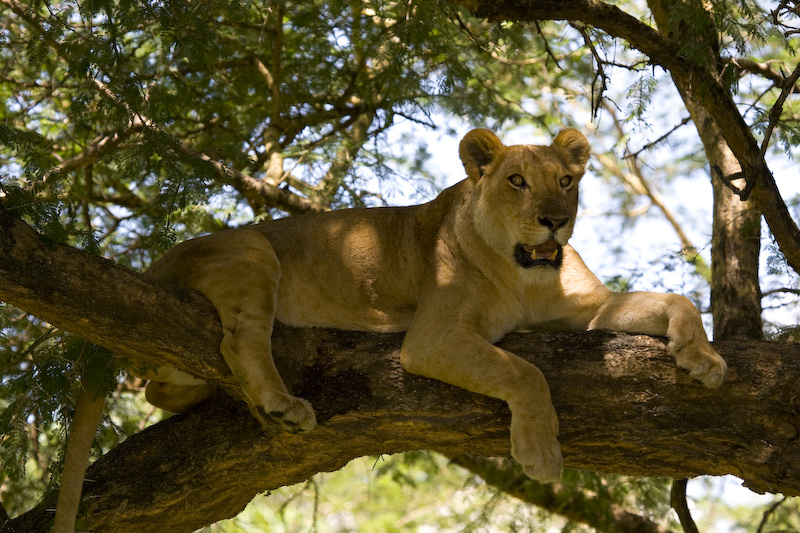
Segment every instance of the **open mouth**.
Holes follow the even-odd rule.
[[[563,251],[562,246],[556,240],[551,239],[536,246],[518,243],[515,248],[514,256],[518,264],[524,268],[529,268],[539,265],[544,265],[556,268],[561,266]]]

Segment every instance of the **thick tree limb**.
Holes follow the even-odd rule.
[[[117,354],[152,363],[179,364],[183,361],[191,361],[191,371],[203,377],[228,373],[226,365],[216,354],[222,333],[213,306],[199,294],[163,285],[105,259],[69,247],[44,242],[32,228],[0,206],[0,300],[16,306],[37,317],[96,344],[112,347]],[[161,306],[166,293],[173,304],[180,302],[186,313],[178,313]],[[235,383],[230,375],[227,382]]]
[[[427,448],[447,454],[509,455],[507,410],[503,403],[434,381],[405,374],[399,367],[398,354],[402,336],[330,331],[299,331],[281,327],[275,338],[283,372],[293,391],[313,401],[321,425],[307,435],[289,435],[275,428],[263,433],[243,406],[223,396],[187,414],[171,418],[131,438],[91,466],[86,478],[82,528],[94,531],[187,531],[238,513],[257,493],[305,480],[316,472],[335,470],[358,456]],[[596,332],[581,334],[511,334],[501,345],[535,362],[547,376],[561,420],[561,439],[567,466],[633,475],[689,477],[701,474],[736,474],[755,490],[800,494],[797,406],[797,385],[800,374],[800,346],[747,342],[716,345],[731,365],[731,379],[717,392],[682,382],[660,339]],[[41,509],[12,523],[24,532],[47,518]],[[304,362],[299,365],[286,365],[288,353]]]
[[[337,469],[358,456],[426,448],[448,454],[509,455],[509,412],[502,402],[402,372],[397,358],[402,336],[278,327],[274,339],[276,360],[291,391],[313,402],[321,425],[307,435],[289,435],[275,427],[263,432],[241,403],[223,395],[188,414],[171,418],[131,438],[92,465],[87,475],[81,528],[94,531],[188,531],[239,512],[255,494],[306,479],[317,472]],[[536,363],[548,379],[561,420],[561,440],[567,466],[645,476],[689,477],[701,474],[735,474],[754,490],[800,495],[798,395],[800,380],[800,345],[748,342],[716,344],[731,368],[726,384],[716,392],[692,384],[676,370],[662,339],[596,332],[508,334],[502,346]],[[218,320],[210,304],[197,294],[168,287],[107,261],[64,246],[46,246],[28,226],[0,209],[0,298],[93,342],[152,363],[165,363],[216,380],[232,392],[238,391],[217,351],[220,336]],[[48,518],[46,501],[40,508],[9,523],[7,531],[38,531]]]

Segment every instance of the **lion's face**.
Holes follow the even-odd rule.
[[[578,203],[578,185],[589,157],[589,146],[584,136],[575,129],[562,130],[550,147],[522,145],[507,147],[489,130],[473,130],[461,141],[460,154],[470,180],[474,182],[473,197],[473,221],[482,238],[496,251],[523,269],[535,267],[559,269],[562,258],[562,249],[572,234]]]

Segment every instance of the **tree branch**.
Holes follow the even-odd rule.
[[[671,225],[681,243],[681,254],[684,259],[695,267],[696,272],[709,282],[711,278],[711,270],[700,254],[699,249],[692,243],[691,239],[687,236],[677,218],[669,208],[662,197],[650,187],[642,172],[637,158],[628,154],[624,156],[629,168],[629,172],[625,172],[612,157],[606,154],[597,153],[595,158],[611,172],[630,187],[634,193],[647,197],[651,203],[659,209],[664,217]],[[606,110],[611,116],[619,139],[623,139],[625,135],[622,125],[613,107],[606,104]]]
[[[800,87],[796,85],[796,79],[793,83],[790,78],[772,69],[772,64],[779,63],[783,66],[783,61],[758,62],[748,58],[731,58],[727,61],[743,72],[749,72],[763,77],[770,80],[779,88],[783,88],[791,85],[795,86],[795,91],[800,91]]]
[[[786,79],[786,83],[783,86],[780,94],[769,113],[769,121],[762,142],[761,150],[762,158],[768,148],[771,136],[780,119],[785,101],[790,94],[796,91],[796,84],[800,76],[800,63],[795,68],[790,76]]]
[[[304,198],[265,180],[261,180],[245,174],[218,161],[203,153],[198,152],[183,143],[176,143],[176,150],[187,157],[193,157],[210,164],[221,181],[230,183],[248,199],[259,205],[266,203],[285,211],[290,214],[297,214],[326,211],[330,209],[309,199]]]
[[[571,486],[559,483],[543,484],[527,478],[519,467],[511,459],[501,458],[483,458],[470,455],[460,455],[450,458],[452,462],[467,469],[484,479],[486,483],[520,500],[537,506],[549,512],[560,515],[571,521],[585,524],[601,532],[628,533],[668,533],[668,530],[646,517],[626,509],[617,504],[604,501],[595,495],[581,489],[574,490]]]
[[[50,170],[49,169],[42,180],[46,181],[54,176],[65,174],[77,169],[86,167],[92,164],[105,155],[114,151],[133,134],[142,130],[145,126],[141,119],[137,117],[131,121],[126,128],[121,131],[113,131],[100,134],[87,144],[79,154],[64,160]]]
[[[687,500],[687,478],[673,481],[670,497],[670,504],[677,514],[680,522],[683,529],[684,533],[699,533],[696,525],[691,515]]]
[[[80,527],[94,531],[186,531],[238,513],[256,493],[301,481],[318,472],[336,470],[354,457],[426,448],[450,455],[465,453],[490,456],[509,455],[509,413],[504,403],[435,381],[406,374],[398,364],[402,334],[376,334],[321,330],[296,330],[278,325],[273,339],[276,362],[290,390],[314,403],[320,426],[306,435],[290,435],[272,427],[263,432],[240,401],[223,394],[189,413],[168,420],[130,438],[94,464],[88,471]],[[730,367],[729,378],[719,392],[692,385],[666,354],[663,339],[593,332],[509,334],[500,345],[537,364],[549,381],[561,422],[561,439],[566,464],[571,467],[635,475],[682,478],[705,474],[734,474],[755,490],[800,494],[798,396],[800,377],[800,345],[751,342],[716,343]],[[30,227],[0,208],[0,298],[85,339],[141,361],[169,365],[217,382],[240,399],[242,395],[217,350],[221,337],[219,321],[210,303],[195,292],[177,289],[66,246],[44,244]],[[48,518],[49,499],[41,507],[11,522],[6,531],[38,531]]]

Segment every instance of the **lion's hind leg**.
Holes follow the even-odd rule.
[[[183,243],[156,265],[156,276],[174,281],[185,287],[195,289],[204,294],[216,308],[222,324],[223,336],[220,350],[226,362],[254,407],[258,417],[264,425],[269,420],[278,421],[284,428],[294,432],[311,430],[317,423],[310,403],[289,394],[273,362],[271,347],[271,337],[277,302],[277,294],[280,277],[280,264],[268,240],[259,231],[242,229],[222,232]]]
[[[185,413],[206,400],[214,391],[216,387],[198,378],[169,367],[159,367],[159,368],[142,372],[137,372],[137,377],[148,380],[145,392],[146,399],[152,405],[173,413]]]

